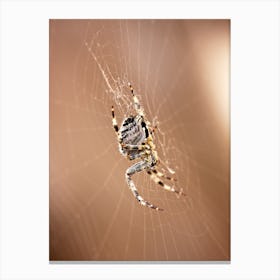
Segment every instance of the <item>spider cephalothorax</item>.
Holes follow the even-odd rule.
[[[120,130],[118,127],[114,112],[114,108],[112,105],[112,118],[113,126],[117,135],[119,143],[119,149],[121,154],[131,160],[139,158],[141,160],[128,168],[125,175],[129,187],[133,194],[140,204],[157,210],[164,210],[144,200],[139,194],[131,178],[132,175],[141,171],[146,170],[153,180],[166,190],[179,194],[185,195],[184,193],[177,191],[175,188],[165,184],[160,180],[160,176],[166,179],[176,181],[175,179],[165,175],[154,168],[158,163],[158,157],[155,146],[153,142],[153,133],[155,128],[151,126],[149,121],[145,118],[144,111],[141,107],[138,99],[133,90],[131,84],[129,84],[130,90],[133,97],[134,106],[136,113],[136,115],[125,118],[121,125]]]

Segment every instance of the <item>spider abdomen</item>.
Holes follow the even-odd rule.
[[[142,143],[145,139],[145,133],[141,125],[141,121],[136,117],[130,117],[126,119],[123,122],[119,132],[121,140],[122,143],[127,144],[138,145]]]

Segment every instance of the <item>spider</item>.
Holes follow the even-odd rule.
[[[130,160],[141,159],[141,160],[130,167],[126,170],[125,177],[129,188],[139,203],[144,206],[160,211],[164,210],[156,206],[145,200],[140,196],[136,187],[131,178],[133,174],[146,170],[152,180],[164,189],[168,191],[176,193],[180,195],[185,195],[182,191],[178,191],[172,186],[166,185],[159,177],[172,181],[176,181],[176,179],[165,175],[154,168],[159,164],[159,161],[155,145],[153,142],[153,135],[156,127],[152,127],[150,123],[145,117],[144,110],[141,106],[137,97],[134,93],[134,89],[130,83],[128,83],[129,88],[133,98],[134,108],[136,112],[136,115],[130,116],[124,119],[119,130],[113,106],[112,107],[112,123],[119,142],[119,152]]]

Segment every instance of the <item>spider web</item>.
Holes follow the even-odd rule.
[[[186,20],[51,20],[50,27],[50,260],[91,260],[96,261],[127,260],[164,260],[175,261],[198,260],[229,260],[229,235],[230,218],[229,213],[229,91],[229,22],[225,20],[190,21]],[[132,99],[129,93],[128,82],[132,84],[148,119],[157,129],[155,133],[155,142],[161,163],[157,169],[178,179],[174,187],[184,190],[186,197],[180,197],[164,190],[153,182],[144,171],[132,177],[141,196],[146,200],[164,209],[161,213],[138,205],[124,179],[125,170],[136,161],[129,161],[120,155],[115,134],[112,127],[111,106],[114,105],[119,126],[124,118],[134,113]]]

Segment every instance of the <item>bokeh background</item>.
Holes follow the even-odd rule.
[[[230,260],[230,115],[229,90],[230,58],[230,20],[50,20],[50,260],[77,261],[221,261]],[[159,127],[154,138],[162,163],[159,169],[174,169],[177,180],[176,187],[186,193],[187,197],[179,197],[163,190],[151,181],[147,174],[138,174],[133,177],[140,194],[147,200],[165,209],[162,213],[139,206],[126,184],[124,176],[126,168],[133,164],[120,155],[115,134],[111,122],[111,105],[115,106],[118,122],[133,111],[127,84],[128,80],[132,83],[149,119]]]

